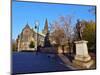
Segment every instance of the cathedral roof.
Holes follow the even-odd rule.
[[[30,25],[29,27],[28,22],[25,27],[26,28],[30,28]]]
[[[35,29],[31,28],[30,27],[28,23],[27,23],[24,28],[23,28],[21,33],[19,34],[18,38],[23,38],[20,36],[23,36],[23,31],[28,28],[34,33],[37,34],[37,31]],[[38,32],[38,34],[44,37],[45,37],[45,34],[41,32]],[[45,27],[47,28],[48,26]],[[47,24],[47,22],[45,23]]]
[[[28,22],[25,27],[24,27],[22,31],[27,28],[31,29],[30,28],[30,25],[29,27]]]
[[[38,34],[45,37],[45,34],[41,33],[43,32],[38,32]],[[37,31],[33,29],[33,30],[37,35]]]
[[[37,33],[45,37],[45,36],[46,35],[41,32]]]

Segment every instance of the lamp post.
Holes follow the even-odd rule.
[[[35,29],[37,30],[36,35],[36,49],[38,52],[38,38],[39,26],[39,21],[37,19],[35,22]]]

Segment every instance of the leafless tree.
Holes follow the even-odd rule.
[[[65,16],[67,17],[63,16],[60,16],[58,20],[54,21],[51,25],[50,23],[50,28],[52,39],[56,41],[56,43],[61,44],[67,44],[69,40],[70,42],[72,39],[73,30],[71,26],[71,22],[72,18],[71,16]]]

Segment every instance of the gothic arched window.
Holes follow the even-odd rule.
[[[23,41],[27,42],[30,36],[30,30],[29,29],[25,29],[23,32]]]

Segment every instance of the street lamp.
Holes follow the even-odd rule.
[[[37,19],[35,22],[35,29],[37,30],[36,35],[36,51],[38,48],[38,38],[39,26],[39,21]]]

